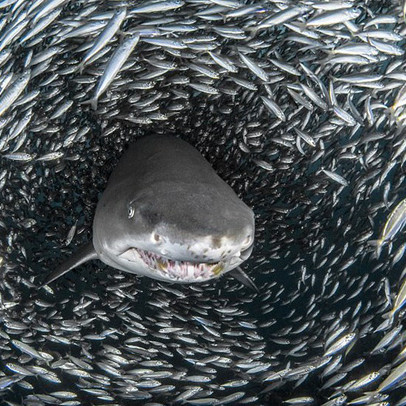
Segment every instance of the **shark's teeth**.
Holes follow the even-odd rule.
[[[223,262],[213,263],[197,263],[185,261],[178,261],[159,256],[159,255],[150,251],[146,251],[139,249],[135,249],[141,258],[149,268],[159,273],[164,276],[174,280],[188,280],[192,281],[201,280],[199,281],[211,279],[213,276],[219,276],[224,268]]]

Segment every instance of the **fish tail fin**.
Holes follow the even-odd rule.
[[[78,71],[80,75],[82,74],[85,66],[85,61],[83,61],[79,63],[76,69],[76,71]]]
[[[375,248],[375,253],[376,259],[378,259],[381,253],[382,249],[383,241],[384,243],[383,239],[380,239],[376,240],[372,240],[368,241],[368,244],[374,246]]]
[[[334,48],[330,47],[327,48],[322,50],[326,53],[326,55],[322,60],[321,58],[320,62],[323,68],[324,67],[336,56],[336,53],[334,53]],[[336,78],[335,79],[336,81]]]
[[[393,123],[397,122],[397,118],[399,115],[399,113],[397,113],[397,109],[400,107],[398,102],[396,99],[393,104],[390,106],[388,106],[389,117],[391,122]]]
[[[254,36],[258,33],[257,32],[260,28],[256,26],[252,26],[254,27],[247,27],[246,30],[248,32],[253,36]]]
[[[395,315],[395,311],[393,308],[392,310],[386,313],[382,314],[382,316],[385,320],[386,319],[393,321],[394,315]]]
[[[230,274],[236,279],[240,282],[247,287],[252,289],[259,293],[259,289],[258,288],[251,278],[239,267],[236,268],[230,271]]]
[[[327,64],[332,58],[332,56],[330,55],[326,57],[325,58],[320,60],[320,63],[322,67],[325,67]]]
[[[302,22],[298,21],[296,25],[300,30],[300,31],[304,31],[309,30],[309,28],[305,22]]]
[[[377,332],[383,331],[389,328],[393,323],[393,319],[387,318],[385,318],[387,316],[383,315],[381,316],[384,317],[384,320],[374,331],[374,333],[379,333]]]
[[[81,102],[82,105],[90,104],[93,110],[97,110],[97,105],[98,101],[97,98],[94,97],[90,99],[85,101]]]
[[[78,249],[78,251],[73,254],[68,260],[63,263],[52,273],[48,276],[44,282],[40,287],[43,287],[54,281],[71,270],[87,261],[98,258],[97,254],[91,241]]]

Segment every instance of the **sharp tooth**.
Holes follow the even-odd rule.
[[[138,259],[136,251],[133,249],[131,248],[119,255],[119,257],[127,260],[133,262],[137,260]]]
[[[212,275],[219,276],[224,269],[224,264],[220,262],[216,264],[196,263],[185,261],[176,261],[159,255],[149,251],[134,249],[133,253],[135,258],[135,250],[138,254],[151,269],[159,272],[172,279],[181,280],[186,279],[190,280],[193,279],[204,280],[209,279]]]
[[[223,271],[224,267],[225,266],[221,263],[219,263],[215,265],[212,269],[212,273],[217,276],[218,275]]]

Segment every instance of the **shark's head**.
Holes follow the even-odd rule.
[[[93,244],[100,259],[110,265],[128,272],[144,275],[156,279],[184,283],[200,282],[217,277],[237,267],[250,256],[253,248],[255,227],[253,211],[238,198],[230,187],[217,188],[210,185],[173,182],[166,181],[153,183],[135,194],[129,193],[126,199],[118,199],[110,205],[102,203],[96,215],[93,227]]]

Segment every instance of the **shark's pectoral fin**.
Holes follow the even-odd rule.
[[[228,273],[244,285],[254,290],[258,293],[259,293],[259,289],[258,288],[250,277],[239,267],[237,267]]]
[[[90,260],[97,259],[98,256],[91,241],[78,249],[70,258],[59,266],[56,271],[49,275],[41,287],[46,285],[52,282],[71,270],[80,265]]]

